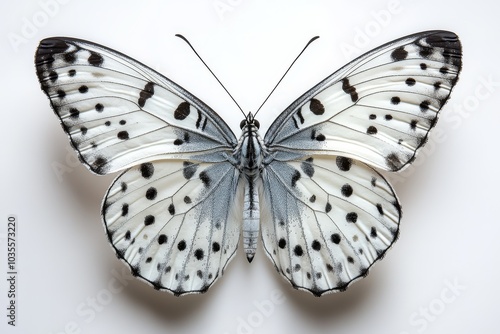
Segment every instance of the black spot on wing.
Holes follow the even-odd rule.
[[[72,51],[64,54],[63,57],[66,62],[70,64],[75,62],[76,60],[76,51]]]
[[[353,194],[353,190],[352,186],[348,184],[344,184],[341,188],[341,194],[345,197],[349,197]]]
[[[128,140],[129,138],[129,133],[126,131],[120,131],[119,133],[118,131],[117,137],[122,140]]]
[[[80,113],[78,109],[73,107],[69,109],[70,117],[74,119],[80,118],[79,117],[79,113]]]
[[[316,115],[321,115],[323,114],[325,110],[323,104],[318,100],[313,98],[313,99],[310,100],[310,105],[309,107],[312,113]]]
[[[406,85],[410,86],[414,86],[416,84],[416,80],[413,78],[407,78],[405,81]]]
[[[155,220],[155,216],[151,215],[147,215],[144,219],[144,225],[147,226],[154,224]]]
[[[147,99],[151,98],[154,94],[154,83],[152,82],[148,82],[140,93],[138,103],[141,108],[144,107],[145,103],[146,103]]]
[[[296,170],[292,177],[291,182],[292,187],[295,187],[297,182],[301,177],[300,171]]]
[[[188,180],[191,179],[196,172],[198,168],[198,165],[190,162],[188,161],[184,161],[183,164],[183,174],[184,178]]]
[[[299,118],[300,123],[303,124],[305,120],[304,119],[303,115],[302,114],[302,108],[299,108],[297,112],[297,115]]]
[[[128,213],[129,209],[129,205],[126,203],[125,202],[122,206],[122,216],[126,216]]]
[[[332,210],[332,205],[328,202],[327,201],[325,208],[325,212],[328,213]]]
[[[152,163],[142,163],[140,167],[140,171],[143,178],[147,179],[151,178],[154,172],[154,167]]]
[[[358,214],[354,212],[351,212],[346,215],[346,221],[350,223],[356,223],[358,218]]]
[[[200,180],[201,180],[206,188],[208,188],[210,186],[211,180],[206,171],[202,171],[199,175]]]
[[[183,120],[189,116],[190,112],[190,104],[187,102],[183,102],[181,103],[180,103],[176,110],[174,112],[174,118],[178,120]]]
[[[157,196],[157,192],[156,188],[152,187],[150,187],[146,192],[146,193],[145,197],[149,200],[154,200]]]
[[[175,215],[175,207],[173,203],[171,203],[168,208],[168,210],[171,216],[172,214],[172,216]]]
[[[408,52],[403,48],[405,47],[400,47],[396,49],[391,53],[391,58],[395,61],[400,61],[406,59],[408,55]]]
[[[358,95],[355,87],[350,85],[349,80],[346,78],[345,77],[342,81],[342,88],[345,93],[350,95],[351,97],[352,102],[356,102],[358,99]]]
[[[396,105],[398,104],[402,101],[401,100],[398,96],[393,96],[395,97],[392,97],[390,101],[392,102],[390,103]]]
[[[430,103],[431,102],[427,100],[423,100],[425,101],[421,102],[419,106],[421,111],[424,112],[425,112],[429,109]]]
[[[108,163],[107,159],[101,156],[98,156],[94,161],[94,162],[90,164],[93,171],[97,172],[96,173],[101,175],[106,173],[108,168],[106,168],[107,163]]]
[[[349,171],[352,165],[352,159],[340,156],[339,155],[336,159],[336,164],[340,171]]]
[[[377,134],[378,131],[376,127],[372,126],[369,126],[367,129],[367,134],[373,135]]]
[[[304,173],[308,176],[311,177],[313,177],[315,170],[314,171],[314,167],[312,164],[313,160],[312,156],[301,163],[301,168]]]
[[[396,153],[390,153],[386,158],[386,164],[389,168],[390,170],[395,171],[399,170],[402,166],[402,163],[400,159]]]
[[[53,82],[57,81],[58,77],[58,75],[56,71],[51,71],[49,74],[49,78],[52,83],[55,83]]]
[[[166,243],[168,239],[166,235],[165,234],[161,234],[158,238],[158,242],[160,245]]]
[[[93,65],[94,66],[101,66],[103,62],[103,57],[99,54],[95,52],[91,52],[91,54],[88,59],[89,64]]]

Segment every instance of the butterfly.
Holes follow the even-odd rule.
[[[126,262],[134,275],[148,282],[156,289],[169,291],[175,295],[205,292],[221,275],[236,251],[241,236],[246,258],[252,262],[259,240],[277,270],[293,287],[320,296],[329,292],[343,291],[353,282],[367,275],[372,265],[382,258],[398,237],[402,210],[394,190],[379,171],[396,172],[411,164],[427,138],[458,79],[462,64],[461,44],[454,32],[428,31],[407,36],[381,46],[361,56],[327,77],[298,98],[277,117],[262,138],[259,133],[259,123],[251,112],[241,122],[239,139],[215,111],[181,86],[128,56],[92,42],[66,37],[47,38],[40,42],[35,55],[36,73],[40,83],[82,163],[92,172],[100,175],[122,171],[109,187],[102,204],[102,218],[108,238],[118,257]]]

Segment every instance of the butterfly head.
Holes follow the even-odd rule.
[[[250,112],[249,112],[246,117],[245,119],[240,122],[240,129],[242,129],[246,127],[253,126],[257,129],[261,128],[260,127],[260,124],[258,120],[255,119],[253,114]]]

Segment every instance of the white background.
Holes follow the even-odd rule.
[[[494,333],[498,327],[498,263],[500,227],[497,213],[499,180],[498,141],[500,90],[498,5],[491,1],[441,1],[373,0],[362,5],[352,1],[219,0],[193,1],[111,1],[43,0],[0,3],[1,118],[0,259],[0,333],[230,333],[407,333]],[[304,44],[315,35],[321,36],[300,59],[259,114],[263,131],[286,106],[311,86],[358,55],[395,38],[429,29],[448,29],[460,35],[464,50],[463,72],[426,149],[421,152],[413,167],[391,179],[404,209],[400,240],[367,277],[349,288],[347,292],[317,298],[292,288],[278,275],[261,249],[250,266],[240,251],[223,276],[206,294],[178,298],[133,279],[109,246],[100,221],[100,201],[114,176],[96,177],[78,163],[36,79],[33,56],[40,39],[58,34],[94,41],[120,51],[149,65],[188,89],[215,109],[238,134],[241,113],[176,33],[186,35],[246,112],[256,110]],[[6,226],[8,214],[18,215],[18,315],[16,328],[7,325]]]

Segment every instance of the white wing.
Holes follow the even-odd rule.
[[[373,263],[382,257],[398,236],[401,213],[400,207],[393,189],[381,175],[365,164],[348,158],[322,155],[284,162],[275,160],[265,169],[263,176],[265,196],[271,212],[270,217],[263,225],[262,233],[265,250],[273,261],[278,271],[296,288],[307,290],[318,296],[326,292],[345,290],[352,281],[365,276]]]
[[[379,47],[355,60],[325,79],[297,100],[284,111],[271,126],[264,138],[265,144],[271,151],[278,150],[305,150],[312,154],[340,155],[356,159],[385,170],[398,171],[413,160],[418,149],[425,144],[429,130],[436,124],[438,113],[447,100],[457,80],[461,67],[461,46],[457,36],[451,32],[439,31],[431,31],[408,36]]]
[[[446,102],[457,80],[461,67],[461,44],[454,33],[442,31],[431,31],[408,36],[384,45],[360,57],[325,79],[289,106],[273,123],[264,138],[267,153],[263,175],[265,197],[262,202],[267,203],[269,219],[263,219],[263,240],[266,251],[279,271],[295,287],[309,291],[316,295],[345,289],[350,283],[366,274],[371,265],[381,257],[397,238],[398,226],[401,215],[400,205],[392,189],[385,179],[368,165],[390,171],[397,171],[412,162],[419,148],[425,144],[430,129],[435,125],[439,111]]]
[[[106,174],[130,167],[114,181],[103,202],[102,216],[109,239],[119,256],[129,264],[134,274],[141,277],[158,289],[164,289],[176,294],[204,292],[220,275],[235,251],[238,244],[242,209],[237,207],[236,194],[239,172],[235,169],[232,154],[238,142],[229,128],[215,112],[184,89],[142,64],[120,53],[90,42],[68,38],[51,38],[41,41],[35,57],[37,74],[41,84],[82,162],[92,171],[98,174]]]
[[[242,211],[235,203],[242,203],[241,196],[235,197],[238,179],[237,171],[229,162],[213,163],[201,163],[192,161],[172,160],[161,160],[151,163],[146,163],[128,170],[118,177],[109,189],[103,204],[102,215],[106,226],[109,239],[116,251],[119,258],[124,259],[130,266],[133,274],[142,278],[149,282],[157,289],[165,289],[177,295],[192,293],[205,292],[221,274],[236,250],[241,229]]]
[[[37,50],[35,59],[37,74],[43,90],[49,98],[53,107],[81,160],[90,170],[98,174],[105,174],[133,166],[146,161],[165,158],[186,158],[202,154],[209,155],[215,152],[231,152],[237,143],[237,139],[223,120],[209,107],[178,85],[142,64],[122,54],[94,43],[75,39],[58,37],[42,40]]]

